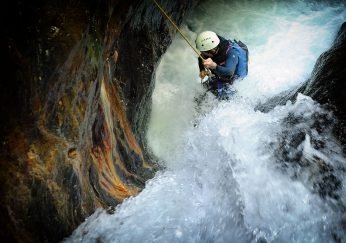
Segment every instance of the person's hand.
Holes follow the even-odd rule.
[[[208,74],[207,70],[201,70],[199,76],[201,79],[204,79]]]
[[[203,61],[203,64],[205,68],[214,69],[218,66],[217,65],[211,58],[207,58],[207,59]]]

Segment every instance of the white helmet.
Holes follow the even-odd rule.
[[[209,31],[204,31],[204,32],[199,33],[195,41],[197,49],[200,51],[208,51],[216,47],[220,42],[220,40],[215,32]]]

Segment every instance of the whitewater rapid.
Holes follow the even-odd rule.
[[[116,208],[115,213],[110,215],[103,209],[96,210],[65,242],[274,242],[346,242],[345,222],[346,190],[346,160],[337,141],[330,132],[335,121],[332,113],[321,106],[309,97],[299,94],[296,102],[276,107],[266,114],[255,109],[257,105],[282,92],[297,87],[308,79],[318,56],[330,47],[337,31],[346,18],[345,4],[314,3],[306,1],[279,2],[275,1],[214,1],[203,1],[183,23],[182,30],[193,43],[198,31],[211,30],[223,36],[244,41],[250,50],[249,74],[244,80],[235,82],[234,88],[238,91],[230,101],[218,101],[209,93],[201,104],[197,105],[195,99],[204,93],[198,77],[197,57],[180,36],[177,36],[161,60],[155,75],[155,88],[152,99],[152,112],[147,137],[150,148],[165,169],[157,173],[153,179],[148,181],[144,189],[138,196],[129,198]],[[328,183],[334,194],[323,195],[324,183]]]

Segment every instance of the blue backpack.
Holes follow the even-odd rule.
[[[244,43],[239,40],[233,40],[235,41],[230,41],[232,45],[231,45],[232,47],[231,48],[235,50],[238,55],[239,59],[238,67],[236,71],[236,75],[237,75],[241,78],[245,77],[248,73],[248,58],[249,52],[247,47]]]

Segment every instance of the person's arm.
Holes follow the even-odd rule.
[[[200,71],[205,70],[202,59],[199,57],[198,56],[198,61],[199,69]]]
[[[199,57],[198,60],[199,69],[200,71],[199,76],[201,79],[205,79],[203,78],[208,75],[208,73],[205,67],[204,67],[202,59]]]
[[[221,76],[225,75],[229,75],[233,76],[235,72],[237,64],[238,64],[238,55],[231,49],[228,54],[225,62],[225,66],[223,66],[217,65],[215,69],[214,70],[215,73]]]

